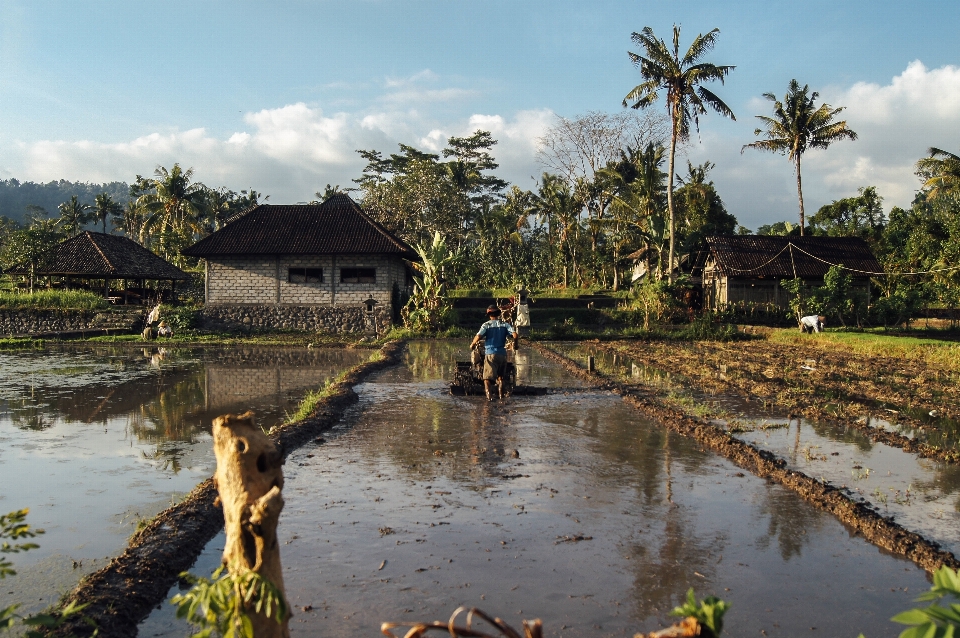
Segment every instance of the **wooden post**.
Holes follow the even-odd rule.
[[[213,420],[214,449],[217,461],[217,468],[214,479],[224,513],[226,540],[223,561],[229,572],[253,570],[269,581],[285,596],[279,547],[276,532],[279,516],[284,504],[281,492],[283,486],[282,455],[273,442],[255,425],[253,412],[238,415],[226,414]],[[250,616],[256,638],[289,638],[288,617],[279,624],[274,617],[269,618],[250,609]]]
[[[592,354],[587,357],[587,372],[594,372],[596,368],[595,365],[595,358]]]

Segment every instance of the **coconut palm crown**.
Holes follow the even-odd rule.
[[[691,122],[699,132],[699,116],[708,113],[708,108],[726,117],[737,119],[731,109],[715,94],[700,84],[717,80],[723,83],[724,79],[735,67],[717,65],[702,61],[704,57],[715,45],[720,30],[716,28],[706,34],[698,34],[684,55],[680,55],[680,27],[674,24],[672,48],[656,37],[650,27],[645,27],[641,32],[632,34],[631,39],[645,50],[646,56],[628,52],[631,60],[639,69],[644,81],[632,89],[623,100],[623,105],[638,109],[647,107],[658,101],[661,91],[665,91],[666,105],[671,118],[671,138],[669,156],[667,200],[670,220],[669,267],[671,282],[673,278],[675,244],[675,212],[673,198],[674,168],[677,142],[689,139]]]
[[[920,159],[917,163],[917,169],[916,174],[924,180],[923,188],[931,198],[935,198],[952,194],[960,194],[960,156],[942,149],[933,147],[928,150],[929,157]]]
[[[772,93],[765,93],[764,97],[773,103],[774,117],[756,115],[766,127],[755,129],[754,136],[764,134],[766,138],[743,146],[741,152],[747,148],[784,154],[794,164],[797,182],[800,220],[800,234],[804,234],[805,220],[801,173],[801,157],[806,150],[818,148],[825,149],[834,142],[844,139],[857,140],[857,134],[847,126],[846,121],[834,121],[834,117],[842,111],[845,107],[833,108],[825,103],[816,108],[815,102],[820,95],[816,92],[809,93],[808,85],[802,86],[793,78],[782,102]]]

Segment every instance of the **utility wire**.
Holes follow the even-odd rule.
[[[892,275],[904,276],[921,275],[960,270],[960,265],[952,267],[912,272],[883,272],[869,271],[851,268],[840,264],[832,263],[808,252],[789,241],[776,255],[766,262],[760,265],[750,269],[741,269],[727,266],[723,269],[733,273],[750,273],[761,269],[772,263],[779,258],[781,254],[789,249],[791,252],[791,261],[793,265],[794,275],[796,278],[796,269],[792,252],[795,249],[814,259],[830,266],[838,267],[844,270],[861,274],[881,276],[894,276]]]

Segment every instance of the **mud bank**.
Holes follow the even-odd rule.
[[[223,526],[222,511],[213,505],[217,493],[210,479],[199,485],[180,503],[162,512],[132,538],[126,550],[102,569],[86,577],[61,603],[88,604],[83,615],[94,622],[102,638],[136,636],[137,625],[157,604],[161,603],[180,573],[190,568],[205,546]],[[327,396],[320,401],[312,415],[306,419],[274,428],[270,437],[280,445],[285,457],[302,445],[337,423],[348,407],[357,402],[358,398],[352,387],[372,374],[398,363],[405,343],[396,341],[387,343],[380,351],[380,358],[354,367],[329,388]],[[95,628],[78,618],[50,634],[57,636],[90,636]]]
[[[956,569],[960,568],[960,563],[952,553],[941,550],[939,546],[889,519],[852,500],[835,487],[821,482],[802,473],[787,468],[783,459],[737,439],[721,428],[684,414],[657,401],[655,397],[643,393],[636,388],[587,371],[575,362],[542,344],[532,343],[533,347],[546,357],[560,364],[573,374],[597,387],[621,395],[624,401],[674,431],[695,440],[761,478],[776,482],[793,491],[815,506],[832,514],[851,529],[875,545],[906,558],[931,573],[943,565]]]

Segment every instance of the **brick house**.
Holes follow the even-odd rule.
[[[782,280],[801,279],[808,288],[822,286],[827,272],[832,265],[844,265],[852,276],[854,294],[869,300],[871,275],[882,273],[883,269],[864,240],[858,237],[790,236],[710,236],[706,240],[707,249],[696,254],[693,272],[694,277],[701,275],[705,308],[715,309],[728,304],[768,304],[787,308],[791,297],[781,284]]]
[[[337,332],[382,331],[394,322],[400,300],[410,290],[411,278],[406,261],[418,258],[413,250],[365,214],[348,195],[339,194],[318,205],[259,205],[231,221],[221,229],[183,251],[184,255],[205,259],[205,316],[212,326],[259,328],[286,328]]]

